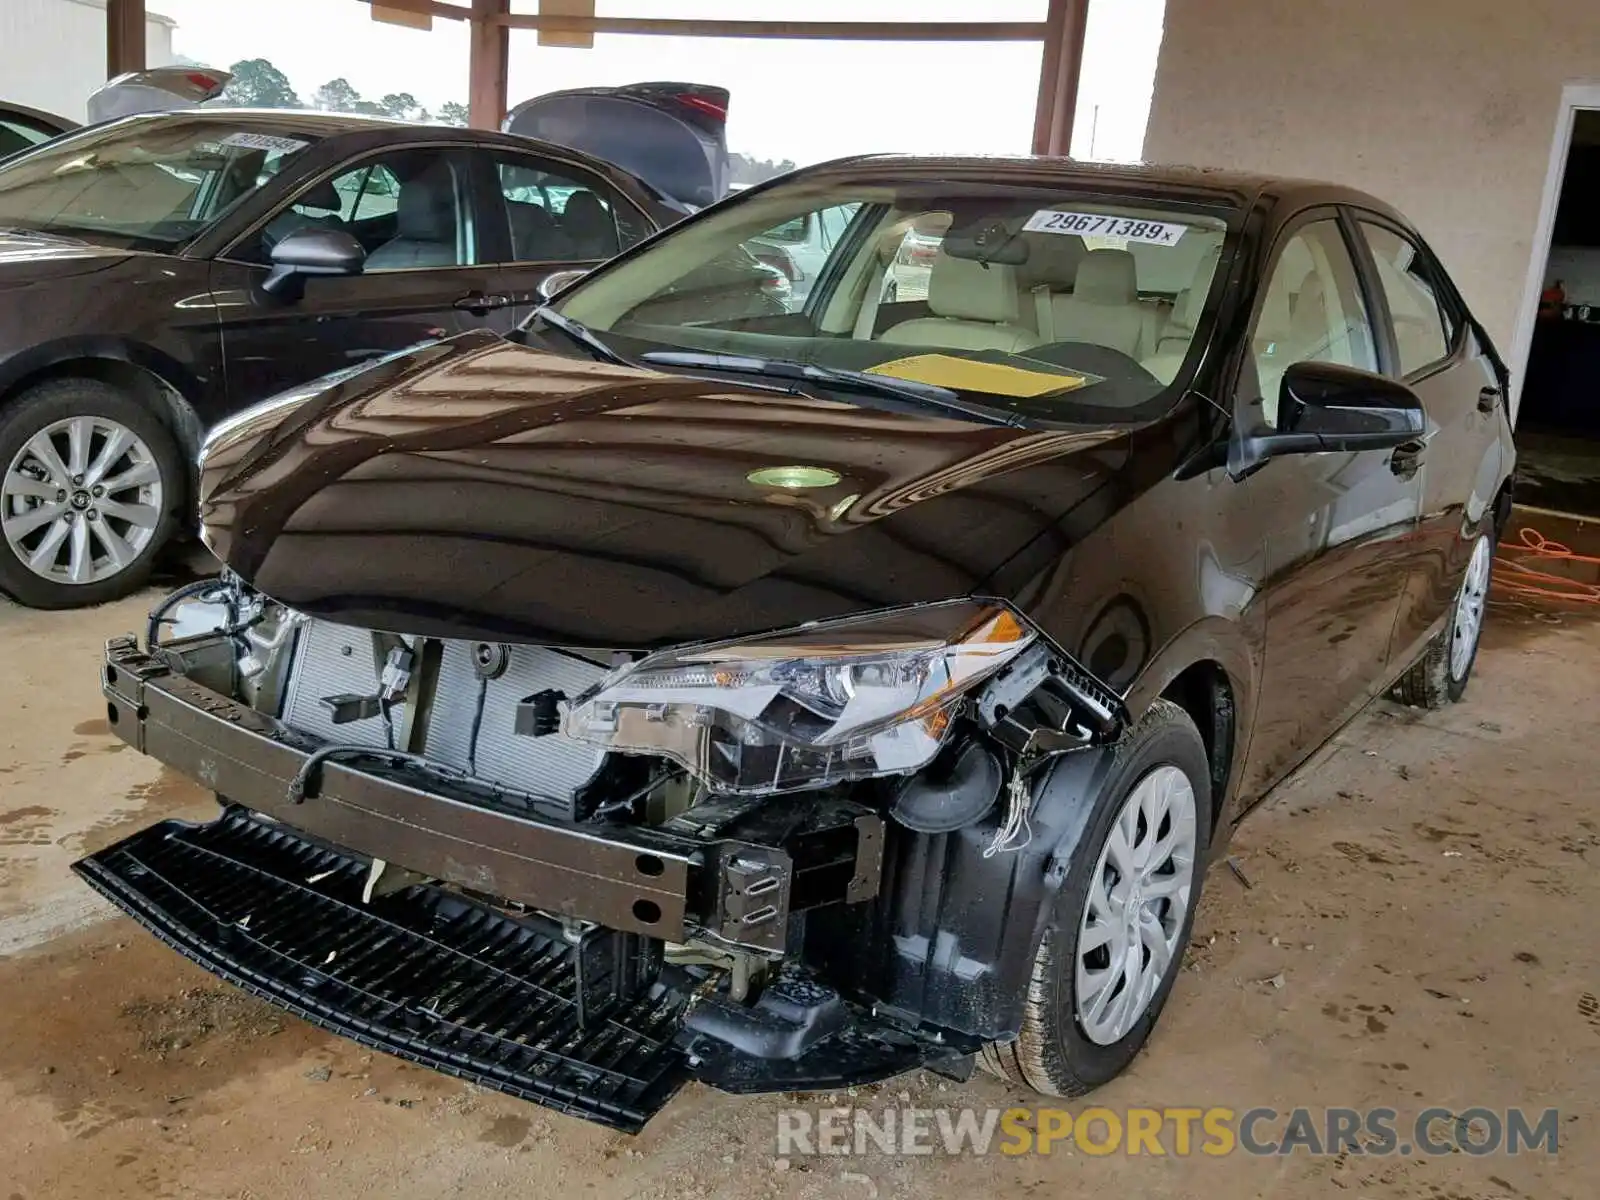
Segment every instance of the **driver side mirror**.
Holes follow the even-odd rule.
[[[271,250],[272,270],[260,286],[265,292],[287,299],[297,298],[306,276],[350,276],[363,273],[366,251],[355,237],[341,230],[318,228],[302,228],[287,235]]]
[[[1343,365],[1311,361],[1292,364],[1285,372],[1280,383],[1276,427],[1243,437],[1235,449],[1230,471],[1238,477],[1270,458],[1301,453],[1391,449],[1424,436],[1427,428],[1422,401],[1408,386],[1389,377]]]

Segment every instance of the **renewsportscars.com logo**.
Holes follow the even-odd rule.
[[[783,1110],[777,1116],[776,1154],[782,1157],[813,1155],[1046,1155],[1063,1149],[1089,1155],[1202,1156],[1219,1157],[1242,1153],[1253,1156],[1312,1155],[1423,1156],[1558,1153],[1559,1110],[1475,1107],[1459,1110],[1434,1105],[1404,1119],[1396,1108],[1295,1108],[1285,1112],[1265,1106],[1241,1110],[1223,1107],[1088,1108],[1076,1114],[1059,1108],[836,1108]]]

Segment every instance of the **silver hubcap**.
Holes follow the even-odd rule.
[[[1488,537],[1480,537],[1475,546],[1456,604],[1452,633],[1450,663],[1451,677],[1458,682],[1463,679],[1472,662],[1481,630],[1491,576],[1492,554]]]
[[[1166,764],[1145,775],[1128,795],[1112,826],[1095,868],[1079,930],[1075,957],[1077,1020],[1088,1039],[1107,1046],[1123,1039],[1148,1008],[1180,949],[1179,942],[1191,901],[1196,843],[1196,810],[1193,786],[1182,770]]]
[[[115,421],[100,417],[80,416],[56,422],[38,431],[13,458],[0,481],[0,528],[11,551],[37,575],[62,584],[87,584],[115,576],[139,557],[154,536],[163,510],[163,484],[158,467],[147,445],[134,433]]]

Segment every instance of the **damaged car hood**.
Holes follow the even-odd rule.
[[[483,332],[427,345],[271,400],[217,428],[202,451],[201,512],[205,541],[230,568],[279,601],[317,616],[404,633],[611,648],[643,648],[765,630],[843,614],[969,594],[1103,482],[1126,456],[1126,428],[1021,429],[794,395],[777,389],[602,363],[530,349]]]

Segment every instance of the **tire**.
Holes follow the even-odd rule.
[[[1437,710],[1462,699],[1475,664],[1484,617],[1496,536],[1485,533],[1476,538],[1468,567],[1452,606],[1450,621],[1430,642],[1420,658],[1404,674],[1394,688],[1394,698],[1409,706]]]
[[[1012,1042],[987,1044],[979,1054],[979,1064],[990,1073],[1046,1096],[1081,1096],[1121,1074],[1146,1043],[1172,990],[1188,944],[1203,879],[1211,825],[1210,767],[1203,741],[1187,712],[1171,702],[1159,699],[1122,739],[1054,904],[1034,962],[1020,1033]],[[1176,919],[1167,963],[1147,1001],[1116,1039],[1084,1020],[1080,1007],[1079,945],[1092,885],[1110,863],[1108,842],[1123,808],[1145,781],[1169,780],[1172,767],[1188,779],[1193,798],[1193,835],[1187,909]],[[1106,949],[1109,975],[1119,973],[1109,960],[1115,941],[1085,951],[1091,958]],[[1149,948],[1141,939],[1138,947],[1144,964],[1154,961]],[[1125,979],[1104,984],[1102,990],[1116,990]]]
[[[42,382],[0,407],[0,589],[25,606],[42,609],[67,609],[104,603],[130,594],[147,582],[161,548],[171,537],[187,486],[182,457],[172,433],[157,415],[111,385],[92,379],[68,378]]]

